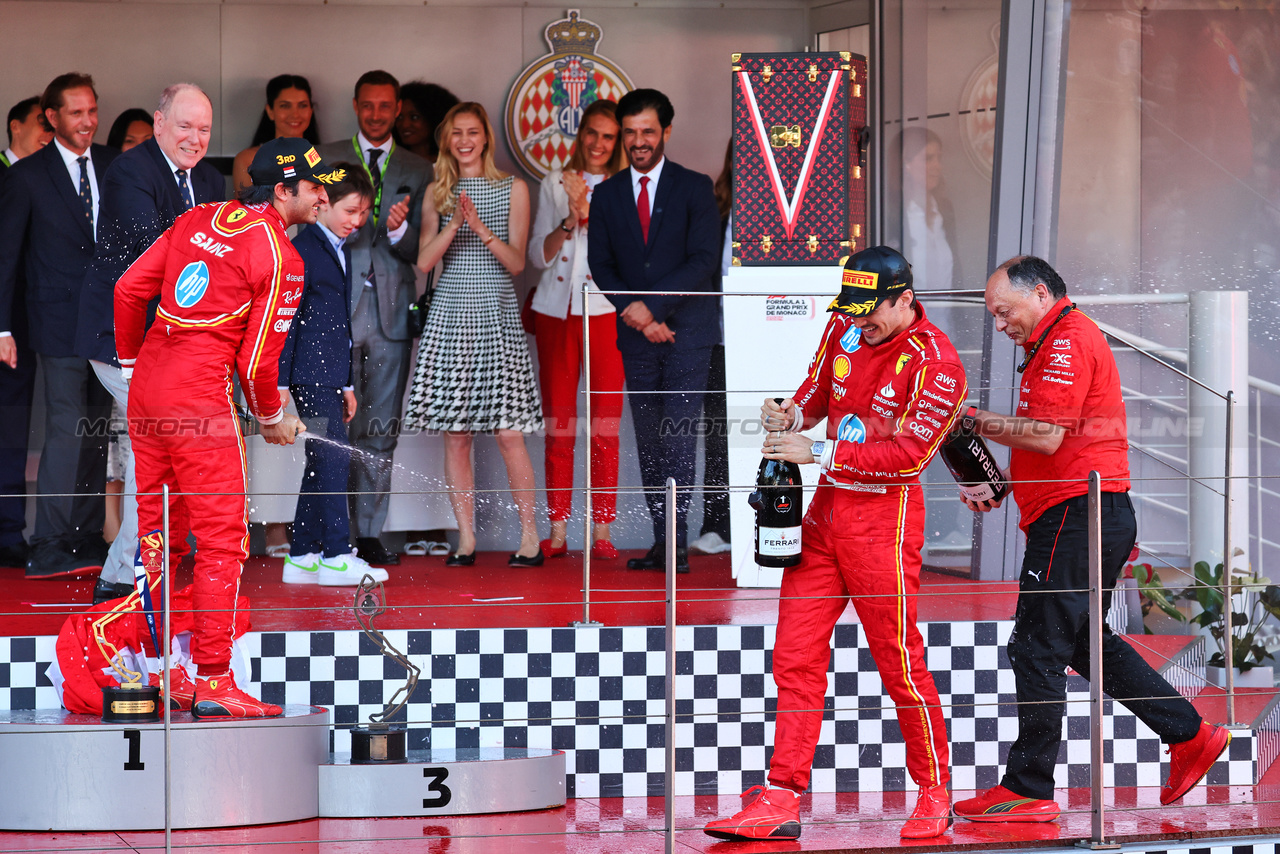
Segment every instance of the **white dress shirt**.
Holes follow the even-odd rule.
[[[91,154],[91,148],[86,150],[83,155],[75,153],[68,149],[55,137],[54,142],[70,174],[74,191],[78,196],[80,191],[80,165],[77,159],[82,156],[88,157],[86,163],[88,178],[92,199],[92,207],[93,231],[96,241],[96,227],[98,216],[100,198],[93,161]]]
[[[665,161],[664,156],[648,173],[640,173],[633,167],[629,167],[631,174],[633,189],[633,198],[638,202],[641,189],[640,178],[645,176],[650,179],[647,185],[650,218],[652,218],[653,207],[656,196],[656,190]]]
[[[168,165],[169,173],[181,191],[184,181],[177,176],[179,168],[168,156],[161,147],[162,156]],[[186,186],[194,205],[194,188],[191,182],[191,170],[186,170]]]

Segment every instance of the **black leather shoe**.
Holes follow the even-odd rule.
[[[666,571],[666,544],[655,544],[643,557],[628,559],[627,564],[627,569]],[[688,559],[688,548],[678,547],[676,551],[676,572],[682,574],[687,574],[690,570]]]
[[[86,565],[96,564],[102,566],[106,561],[111,546],[97,533],[76,537],[70,540],[71,551],[78,561]]]
[[[21,568],[25,567],[29,558],[29,547],[25,541],[20,540],[16,543],[8,546],[0,546],[0,567],[16,567]]]
[[[112,583],[99,579],[95,585],[93,593],[93,604],[95,605],[112,600],[124,598],[132,594],[136,588],[132,585],[123,583]]]
[[[49,579],[97,575],[101,570],[101,563],[87,564],[83,559],[76,556],[67,542],[60,539],[50,539],[37,542],[31,548],[25,571],[25,579]]]
[[[375,566],[400,565],[400,556],[387,550],[377,537],[357,537],[356,542],[357,555],[371,565]]]
[[[521,556],[514,553],[509,556],[508,566],[523,567],[537,567],[543,565],[545,558],[544,554],[540,546],[537,552],[534,556]]]
[[[461,554],[456,552],[448,556],[445,562],[446,566],[472,566],[475,564],[476,554],[474,551],[468,554]]]

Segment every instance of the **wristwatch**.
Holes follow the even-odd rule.
[[[820,463],[825,450],[825,440],[819,440],[812,443],[811,448],[811,453],[814,463]]]
[[[570,227],[567,227],[562,219],[559,228],[567,234],[572,234],[574,228]]]

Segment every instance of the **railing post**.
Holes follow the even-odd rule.
[[[1224,600],[1223,611],[1224,676],[1226,696],[1227,722],[1229,726],[1236,724],[1233,667],[1233,618],[1232,579],[1232,520],[1233,516],[1232,495],[1233,419],[1234,391],[1228,389],[1225,400],[1225,453],[1223,486],[1224,512],[1223,575],[1222,579]]]
[[[164,732],[164,847],[166,854],[172,851],[171,793],[171,709],[170,705],[171,671],[170,651],[171,597],[172,577],[170,555],[170,516],[169,507],[170,489],[167,483],[162,485],[162,558],[163,616],[160,643],[163,648],[163,676],[164,694],[162,701],[164,712],[163,724]]]
[[[674,478],[668,478],[666,484],[666,604],[665,643],[666,671],[665,786],[664,795],[665,833],[665,854],[675,854],[675,821],[674,816],[675,766],[676,658],[676,518],[677,486]]]
[[[583,614],[581,621],[570,623],[575,627],[592,627],[602,625],[597,621],[592,621],[590,615],[591,552],[593,543],[593,515],[591,481],[592,475],[592,441],[594,430],[592,419],[592,409],[589,313],[589,285],[585,282],[582,289],[582,334],[584,403],[583,407],[586,435],[584,486]]]
[[[1091,707],[1090,726],[1092,846],[1106,845],[1104,830],[1103,777],[1104,769],[1103,720],[1103,676],[1102,641],[1105,616],[1102,606],[1103,599],[1100,474],[1092,470],[1089,475],[1088,508],[1090,632],[1089,637],[1090,661],[1090,693]]]

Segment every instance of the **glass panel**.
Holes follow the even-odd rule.
[[[976,0],[959,5],[909,0],[884,4],[883,103],[879,103],[880,137],[875,143],[880,191],[880,241],[901,250],[912,264],[917,289],[932,320],[949,335],[960,353],[969,378],[972,402],[976,403],[985,311],[981,307],[930,300],[927,291],[982,287],[986,276],[1001,11],[1000,0]],[[929,468],[925,477],[926,521],[925,564],[969,572],[972,549],[973,515],[959,502],[954,482],[939,458]]]
[[[1210,290],[1249,291],[1250,376],[1280,383],[1280,312],[1276,312],[1280,228],[1280,14],[1268,4],[1222,4],[1212,0],[1188,0],[1141,9],[1125,0],[1076,0],[1071,11],[1056,264],[1073,293],[1151,295],[1140,304],[1090,307],[1091,316],[1175,350],[1187,348],[1188,306],[1153,302],[1155,296]],[[1129,402],[1131,454],[1141,542],[1181,566],[1188,559],[1188,501],[1186,481],[1169,480],[1172,465],[1185,471],[1187,415],[1171,407],[1186,406],[1186,387],[1163,369],[1122,356],[1120,364]],[[1273,416],[1278,399],[1267,391],[1249,397],[1237,388],[1239,402],[1264,408],[1249,416],[1255,458],[1232,463],[1238,473],[1275,475],[1280,466],[1280,425]],[[1276,545],[1258,536],[1257,520],[1275,518],[1280,509],[1272,480],[1248,485],[1256,516],[1250,555],[1255,569],[1280,558]]]

